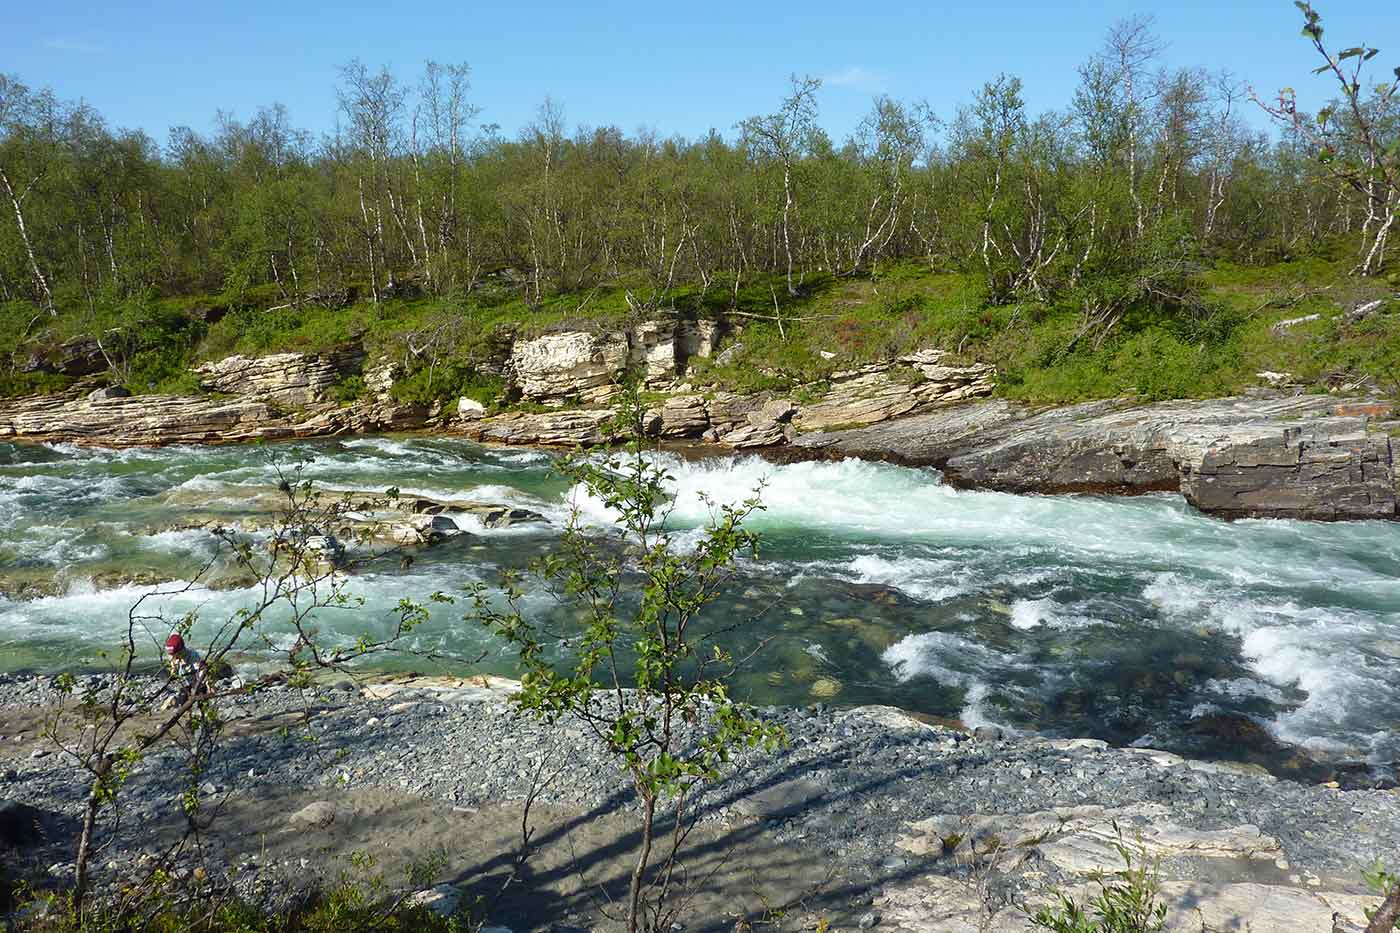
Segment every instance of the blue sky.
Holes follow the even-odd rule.
[[[1300,18],[1291,0],[1180,0],[1174,3],[1044,2],[959,3],[808,0],[802,4],[717,1],[697,3],[362,2],[252,0],[239,4],[28,1],[17,0],[0,33],[0,70],[96,106],[114,126],[143,128],[161,142],[172,124],[211,130],[217,108],[247,117],[261,104],[284,103],[296,124],[322,134],[334,128],[336,70],[353,56],[415,80],[425,59],[470,63],[481,118],[514,135],[548,94],[563,105],[569,125],[615,124],[630,132],[645,124],[665,135],[699,136],[713,126],[728,134],[737,119],[775,108],[792,72],[822,76],[821,123],[839,140],[854,126],[876,93],[928,101],[946,117],[984,81],[1003,70],[1021,76],[1032,112],[1066,105],[1073,91],[1076,66],[1097,48],[1109,24],[1131,13],[1154,15],[1168,64],[1227,67],[1264,92],[1295,85],[1306,104],[1327,89],[1309,73],[1315,62],[1299,32]],[[1320,0],[1328,38],[1343,47],[1365,41],[1381,47],[1385,71],[1400,63],[1400,4],[1376,0]]]

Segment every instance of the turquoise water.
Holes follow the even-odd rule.
[[[1297,752],[1328,761],[1357,761],[1386,774],[1400,758],[1400,523],[1221,522],[1196,514],[1176,498],[1033,497],[952,490],[933,472],[856,461],[774,464],[755,457],[688,460],[665,454],[675,479],[677,541],[682,547],[706,515],[698,493],[736,502],[764,481],[764,510],[750,525],[763,536],[763,550],[713,612],[715,620],[743,623],[728,639],[740,651],[768,642],[739,680],[739,692],[757,702],[887,703],[965,721],[1262,761],[1277,769]],[[357,611],[326,612],[318,621],[328,639],[350,640],[362,631],[386,631],[400,597],[454,591],[525,563],[553,543],[573,501],[599,526],[609,517],[552,473],[548,455],[444,439],[365,438],[263,446],[119,451],[0,444],[0,669],[81,667],[125,633],[128,609],[160,581],[190,579],[210,559],[215,569],[181,595],[148,600],[142,611],[199,612],[200,626],[215,626],[254,595],[220,574],[217,541],[199,521],[239,522],[251,535],[267,524],[274,463],[303,462],[305,475],[327,488],[378,492],[391,485],[411,494],[512,504],[542,512],[551,523],[492,530],[461,517],[473,535],[421,553],[408,571],[387,566],[353,576],[348,585],[366,604]],[[480,668],[509,674],[512,660],[457,608],[443,606],[416,645],[486,658]],[[560,614],[545,594],[531,594],[529,612]],[[163,623],[146,623],[152,652]]]

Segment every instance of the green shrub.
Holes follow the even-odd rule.
[[[358,374],[343,376],[330,387],[328,394],[334,400],[343,404],[351,403],[363,397],[367,389],[363,376]]]
[[[32,395],[59,393],[74,383],[73,378],[47,373],[20,373],[0,371],[0,397],[11,398]]]
[[[1060,904],[1054,908],[1044,908],[1030,918],[1035,926],[1058,933],[1159,933],[1166,928],[1167,908],[1158,900],[1159,888],[1155,869],[1139,862],[1135,864],[1132,851],[1122,842],[1121,833],[1116,846],[1126,866],[1117,872],[1096,874],[1093,879],[1099,887],[1099,893],[1086,905],[1082,905],[1063,895],[1059,896]]]
[[[340,933],[351,930],[374,930],[392,933],[466,933],[476,927],[467,916],[441,917],[425,909],[404,903],[401,897],[379,884],[344,882],[309,894],[283,914],[269,916],[241,898],[228,897],[211,904],[206,897],[192,903],[178,897],[174,887],[147,896],[133,908],[119,911],[109,905],[95,904],[85,910],[81,920],[65,907],[62,896],[52,895],[28,901],[28,920],[22,906],[12,928],[20,933],[126,933],[137,928],[148,933]]]
[[[197,377],[189,368],[187,354],[181,346],[167,346],[138,351],[131,359],[128,365],[128,374],[123,383],[126,388],[136,394],[188,395],[201,393]]]
[[[404,378],[395,382],[391,391],[394,399],[402,403],[428,405],[436,403],[452,403],[462,397],[468,397],[491,408],[498,401],[504,389],[504,380],[497,376],[481,372],[466,363],[451,362],[432,367],[421,367]]]

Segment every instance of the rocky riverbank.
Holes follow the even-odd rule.
[[[655,321],[605,333],[562,332],[515,342],[496,363],[514,407],[493,415],[469,398],[447,408],[395,402],[392,388],[402,372],[390,361],[369,361],[355,347],[327,355],[287,353],[258,358],[234,357],[201,365],[196,371],[209,396],[132,398],[117,390],[85,388],[71,394],[0,402],[0,438],[120,446],[206,443],[429,430],[511,445],[572,446],[605,443],[610,400],[628,376],[639,378],[648,395],[647,429],[658,438],[810,457],[856,457],[938,467],[958,486],[1023,493],[1178,491],[1199,510],[1226,518],[1267,517],[1335,520],[1397,518],[1399,478],[1394,437],[1400,429],[1393,404],[1380,398],[1351,399],[1263,390],[1245,397],[1147,404],[1120,398],[1051,409],[985,398],[995,390],[995,372],[987,365],[956,365],[943,351],[929,350],[831,374],[823,381],[790,393],[741,395],[693,383],[692,361],[717,355],[718,329],[707,322]],[[351,375],[363,379],[366,391],[351,404],[331,401],[338,385]]]
[[[1246,765],[1189,761],[1158,751],[958,729],[923,722],[891,708],[828,709],[767,709],[792,740],[776,755],[743,755],[699,801],[700,822],[688,867],[698,878],[685,929],[731,929],[739,919],[804,930],[825,917],[835,929],[862,927],[916,931],[1028,930],[1026,910],[1050,903],[1053,893],[1092,894],[1091,872],[1123,867],[1115,842],[1156,865],[1173,930],[1326,931],[1334,911],[1355,925],[1374,898],[1361,886],[1360,871],[1377,860],[1400,863],[1400,794],[1281,782]],[[223,815],[203,841],[205,871],[242,879],[254,895],[339,875],[353,851],[374,853],[387,877],[442,849],[431,897],[443,903],[496,891],[518,840],[521,805],[537,772],[550,775],[534,808],[536,855],[505,897],[496,898],[489,921],[520,930],[617,928],[605,915],[605,891],[616,897],[636,841],[629,821],[636,805],[623,780],[576,723],[545,728],[514,713],[505,701],[509,681],[406,679],[358,685],[345,680],[310,693],[277,688],[228,703],[228,735],[199,792]],[[70,833],[85,791],[73,764],[39,734],[52,693],[45,678],[0,677],[0,797],[37,809],[48,835],[23,847],[21,858],[59,880],[71,871]],[[179,754],[172,748],[141,762],[123,792],[123,818],[113,847],[103,853],[104,876],[147,858],[181,824]]]

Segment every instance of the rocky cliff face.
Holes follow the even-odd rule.
[[[662,385],[683,376],[692,358],[709,356],[713,351],[718,331],[717,325],[709,321],[650,321],[624,329],[596,334],[582,331],[555,333],[515,343],[505,369],[513,388],[527,401],[545,404],[561,404],[572,401],[600,404],[614,396],[629,370],[639,372],[645,385]]]
[[[232,398],[121,397],[108,391],[0,402],[0,437],[127,446],[209,442],[423,429],[433,424],[486,442],[558,446],[607,443],[608,402],[630,372],[663,397],[646,413],[647,431],[660,439],[701,440],[736,449],[788,448],[796,456],[852,456],[940,467],[951,484],[1024,493],[1098,492],[1123,493],[1176,489],[1201,510],[1227,517],[1267,516],[1318,519],[1395,518],[1400,514],[1392,405],[1383,401],[1341,402],[1329,397],[1262,392],[1248,397],[1141,405],[1122,398],[1046,410],[1003,400],[975,400],[993,392],[993,367],[955,365],[935,349],[840,372],[789,397],[699,390],[684,381],[691,360],[714,352],[717,330],[708,322],[660,320],[605,333],[564,332],[515,342],[502,369],[518,398],[555,409],[488,416],[481,405],[465,401],[449,424],[439,411],[395,402],[390,391],[399,374],[389,363],[367,366],[358,348],[325,355],[287,353],[258,358],[237,356],[198,367],[202,385]],[[349,373],[363,372],[369,394],[352,406],[325,401],[331,387]]]
[[[939,404],[991,393],[994,373],[989,365],[953,366],[936,350],[836,374],[813,402],[803,403],[769,394],[747,395],[720,391],[698,392],[690,385],[675,382],[691,357],[708,355],[713,349],[713,331],[667,324],[640,326],[627,331],[595,336],[581,333],[554,334],[516,345],[508,372],[521,395],[530,401],[561,404],[567,400],[599,405],[616,394],[628,368],[642,372],[645,384],[669,388],[673,392],[645,414],[648,433],[666,439],[700,439],[738,449],[773,447],[786,444],[813,426],[870,424]],[[478,408],[464,407],[464,431],[477,439],[506,443],[574,445],[605,442],[602,425],[610,413],[603,407],[531,413],[510,413],[487,419]]]
[[[0,405],[0,439],[95,444],[120,447],[207,443],[225,443],[357,433],[418,430],[426,426],[430,413],[420,406],[376,404],[348,407],[325,403],[310,406],[291,416],[256,398],[211,399],[204,397],[151,396],[121,397],[89,397],[70,395],[23,398]]]
[[[350,348],[338,352],[326,354],[282,353],[259,357],[237,355],[200,365],[193,370],[199,378],[201,387],[207,391],[265,399],[288,406],[306,406],[325,401],[328,391],[346,375],[359,372],[366,356],[359,348]]]

